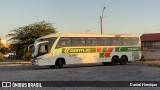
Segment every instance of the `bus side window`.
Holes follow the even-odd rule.
[[[77,38],[72,38],[72,46],[85,46],[85,38],[77,37],[79,38],[75,37]]]
[[[131,44],[131,39],[129,38],[124,37],[126,38],[122,38],[122,45],[125,46],[130,46]]]
[[[112,38],[111,43],[112,46],[118,46],[122,45],[121,38]]]
[[[57,44],[56,48],[66,47],[67,46],[71,46],[71,38],[69,38],[61,37]]]
[[[89,46],[97,46],[98,45],[98,41],[97,38],[86,38],[86,45]]]
[[[104,46],[105,44],[105,38],[98,38],[98,46]]]
[[[85,46],[85,42],[86,44],[85,39],[86,38],[80,38],[79,42],[80,46]]]
[[[110,46],[110,38],[104,37],[106,38],[98,38],[98,45],[101,46]]]
[[[48,45],[41,44],[39,48],[39,55],[42,55],[48,53]]]
[[[72,40],[71,45],[74,46],[78,46],[78,44],[79,38],[72,38]]]
[[[48,53],[48,45],[45,45],[45,53]]]
[[[132,38],[131,39],[132,43],[130,44],[135,45],[139,43],[139,38],[135,37],[134,37]]]

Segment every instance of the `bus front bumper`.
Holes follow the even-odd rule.
[[[32,66],[38,66],[38,63],[36,59],[34,58],[32,58],[31,61]]]

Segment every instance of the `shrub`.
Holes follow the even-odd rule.
[[[4,61],[4,57],[2,53],[0,51],[0,61]]]
[[[29,61],[31,58],[32,53],[28,52],[27,51],[24,57],[24,60],[27,61]]]

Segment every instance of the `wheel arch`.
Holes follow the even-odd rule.
[[[120,58],[119,57],[118,55],[114,55],[113,57],[112,55],[111,61],[112,59],[112,58],[116,57]]]
[[[62,60],[63,65],[67,64],[66,63],[65,58],[61,57],[59,58],[57,58],[55,64],[55,66],[58,62],[58,60]]]
[[[119,62],[119,56],[118,55],[114,55],[113,57],[112,55],[111,62],[112,65],[117,65]]]
[[[120,59],[123,57],[126,57],[128,62],[128,56],[126,55],[122,55]]]

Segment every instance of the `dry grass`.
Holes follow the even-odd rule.
[[[160,60],[145,60],[141,61],[137,61],[135,62],[140,63],[147,64],[149,66],[160,67]]]
[[[1,64],[0,66],[24,66],[26,64]]]

